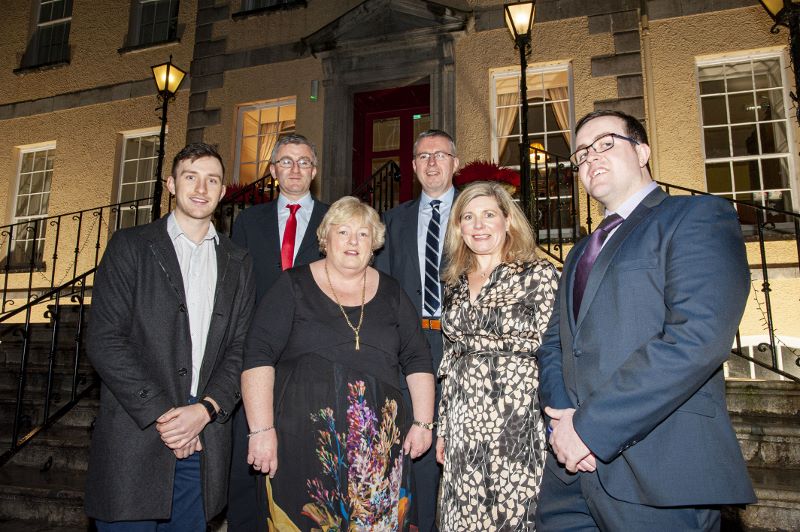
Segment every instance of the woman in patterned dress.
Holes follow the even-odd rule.
[[[440,506],[441,528],[445,531],[533,531],[539,485],[543,471],[546,451],[545,429],[537,398],[538,368],[535,354],[547,325],[554,302],[558,279],[557,271],[549,262],[537,259],[532,231],[522,212],[502,186],[495,182],[479,182],[466,187],[458,196],[453,206],[445,242],[449,263],[442,276],[446,285],[442,323],[445,345],[439,376],[443,379],[436,457],[444,466]]]

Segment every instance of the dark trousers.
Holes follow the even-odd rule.
[[[244,409],[241,405],[234,414],[233,423],[232,458],[229,485],[227,519],[229,532],[249,532],[263,529],[265,525],[259,526],[259,505],[263,506],[258,499],[257,490],[257,475],[247,462],[248,446],[248,440],[247,435],[249,430]]]
[[[196,452],[188,458],[176,461],[173,489],[172,508],[170,520],[159,520],[125,521],[107,522],[96,520],[96,526],[98,532],[197,532],[206,530],[206,522],[201,487],[200,452]]]
[[[721,520],[719,508],[709,507],[677,507],[661,508],[621,501],[610,496],[604,489],[596,473],[579,473],[580,478],[570,484],[565,484],[546,467],[542,481],[536,516],[536,531],[541,532],[555,531],[563,532],[614,531],[639,532],[705,531],[712,532],[720,530]]]

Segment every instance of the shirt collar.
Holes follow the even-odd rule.
[[[174,242],[180,236],[185,234],[178,222],[174,212],[171,212],[167,220],[167,229],[170,239]],[[218,235],[213,224],[210,221],[208,230],[203,240],[209,240],[213,239],[217,244],[219,241]],[[187,240],[192,241],[186,235]]]
[[[313,210],[314,201],[309,191],[302,197],[296,201],[291,201],[282,194],[279,194],[278,203],[278,209],[285,209],[287,205],[292,204],[299,204],[303,210],[304,209]]]
[[[440,211],[444,208],[450,208],[453,202],[455,192],[455,188],[451,186],[448,191],[447,191],[438,198],[432,198],[423,191],[420,197],[420,204],[421,208],[429,208],[429,205],[432,200],[437,199],[441,201],[440,206]]]
[[[615,213],[626,219],[630,216],[630,215],[646,196],[650,194],[654,189],[658,188],[658,184],[654,181],[650,181],[649,183],[631,196],[619,206]],[[606,210],[605,215],[607,216],[613,212]]]

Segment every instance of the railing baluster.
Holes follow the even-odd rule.
[[[58,337],[60,318],[60,291],[55,293],[54,304],[54,311],[49,310],[45,313],[45,317],[52,320],[52,327],[50,347],[48,355],[48,369],[45,394],[43,421],[48,420],[50,413],[50,406],[54,376],[55,360],[58,344]]]
[[[10,225],[7,230],[4,229],[0,230],[0,236],[7,238],[6,258],[4,268],[4,285],[2,298],[2,306],[0,312],[5,312],[8,299],[7,297],[8,291],[9,271],[11,266],[13,245],[12,244],[14,237],[14,225]]]
[[[58,245],[60,237],[61,221],[61,215],[56,218],[57,219],[50,222],[50,226],[55,226],[56,228],[55,242],[53,248],[53,252],[51,268],[51,281],[50,288],[54,288],[56,283],[55,281],[56,277],[56,270],[58,255]]]
[[[759,209],[756,211],[757,215],[757,226],[761,265],[763,279],[762,286],[762,292],[764,293],[766,313],[766,317],[773,367],[778,369],[778,354],[776,348],[770,294],[771,290],[769,280],[763,229],[766,224],[766,217],[763,211]]]
[[[93,215],[98,217],[97,222],[97,234],[95,246],[95,252],[94,267],[96,268],[99,263],[100,256],[101,240],[101,230],[103,222],[103,208],[101,208],[93,214]]]
[[[80,239],[82,227],[83,210],[72,217],[73,220],[77,220],[77,233],[74,253],[73,264],[73,278],[77,277],[77,273],[78,261],[80,250]]]
[[[85,276],[80,283],[80,296],[73,295],[71,299],[73,303],[77,301],[79,306],[76,333],[74,339],[74,356],[73,363],[74,363],[72,379],[71,400],[75,401],[77,394],[80,358],[82,343],[83,324],[85,309],[85,293],[88,276]]]

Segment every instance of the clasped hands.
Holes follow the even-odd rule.
[[[574,408],[562,409],[556,409],[547,406],[544,413],[551,418],[550,427],[552,431],[549,439],[549,443],[559,463],[563,464],[569,473],[584,472],[591,472],[596,470],[596,458],[574,429],[573,422]]]
[[[199,438],[199,434],[210,420],[209,414],[202,405],[193,404],[185,406],[172,408],[162,415],[156,421],[156,429],[160,434],[162,440],[168,448],[172,450],[178,459],[184,459],[203,449]]]

